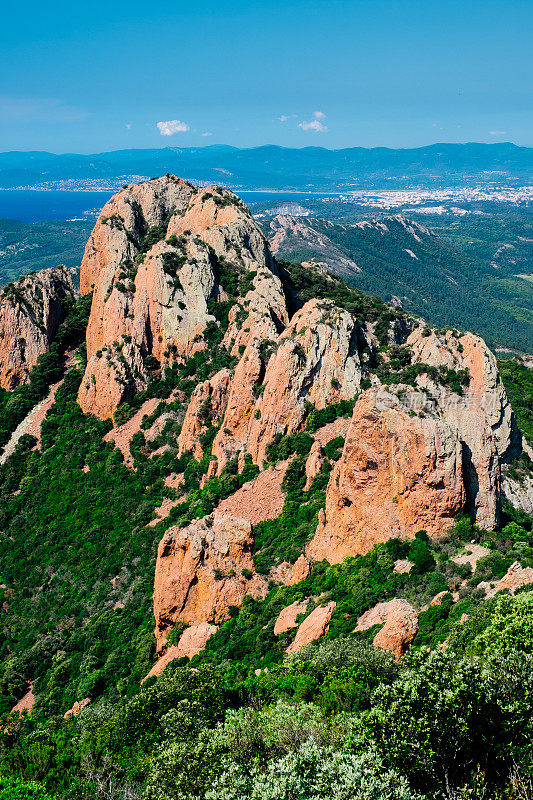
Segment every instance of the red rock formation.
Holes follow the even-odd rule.
[[[218,626],[209,624],[204,622],[190,627],[185,630],[181,636],[178,645],[171,645],[153,666],[141,682],[142,684],[148,678],[152,676],[158,676],[163,672],[167,665],[176,659],[185,657],[190,659],[204,649],[209,638],[218,630]]]
[[[306,478],[306,482],[304,487],[305,491],[308,491],[312,484],[313,480],[320,471],[324,463],[325,459],[324,451],[320,442],[315,441],[312,446],[305,466]]]
[[[10,390],[20,383],[26,383],[31,369],[36,363],[39,356],[48,351],[59,326],[65,316],[65,301],[73,299],[75,292],[70,271],[64,265],[36,273],[32,273],[5,287],[0,293],[0,387]]]
[[[443,388],[431,381],[431,390],[438,399],[446,401],[446,414],[450,421],[454,418],[464,440],[473,450],[476,446],[476,440],[470,445],[469,440],[478,421],[484,426],[488,424],[491,428],[499,458],[508,459],[519,454],[521,446],[519,434],[511,407],[498,371],[495,356],[480,337],[470,333],[460,336],[451,331],[441,334],[433,330],[427,335],[427,329],[418,327],[409,336],[406,343],[413,351],[414,356],[413,361],[425,363],[435,367],[445,366],[457,370],[468,369],[470,378],[469,384],[465,389],[463,398],[453,404]],[[465,407],[471,412],[471,416],[465,413]]]
[[[356,344],[358,328],[356,321],[346,312],[339,309],[330,301],[320,301],[314,300],[307,303],[293,318],[290,324],[278,339],[276,351],[269,362],[264,381],[264,391],[257,403],[257,412],[251,421],[247,447],[255,463],[261,464],[265,455],[266,447],[277,433],[290,433],[300,429],[305,418],[305,402],[309,402],[319,409],[339,400],[352,398],[360,389],[361,367]]]
[[[85,708],[91,703],[91,698],[87,697],[80,701],[75,701],[72,707],[63,714],[64,719],[68,719],[73,716],[76,716]]]
[[[156,565],[154,595],[154,613],[156,621],[156,635],[159,651],[163,647],[168,631],[178,621],[196,624],[203,622],[219,623],[228,618],[229,606],[239,606],[246,593],[259,598],[265,596],[267,591],[267,581],[253,572],[254,568],[251,552],[253,543],[251,524],[247,521],[215,512],[214,515],[203,518],[182,529],[169,528],[159,545]]]
[[[418,630],[418,615],[414,608],[405,600],[399,599],[394,599],[388,602],[378,604],[359,618],[355,631],[359,632],[367,630],[375,625],[385,623],[383,627],[375,636],[373,642],[375,646],[392,652],[396,660],[400,658],[413,640]]]
[[[220,503],[218,509],[220,513],[239,517],[247,520],[253,525],[264,520],[277,518],[283,509],[285,496],[281,489],[281,485],[286,468],[288,462],[282,462],[263,471],[253,480],[245,484],[235,493]]]
[[[444,533],[453,523],[454,517],[465,505],[463,478],[461,444],[455,433],[438,414],[410,415],[409,401],[416,392],[406,388],[403,400],[385,389],[371,389],[364,393],[356,404],[342,455],[334,468],[328,485],[325,510],[313,541],[308,545],[307,556],[317,560],[326,559],[334,564],[348,556],[367,552],[376,543],[395,537],[413,537],[417,530],[425,529],[431,537]]]
[[[274,626],[274,634],[277,636],[295,627],[298,627],[297,617],[305,612],[308,604],[308,600],[301,602],[296,601],[282,610],[279,615]]]
[[[311,569],[311,565],[308,559],[302,553],[298,558],[294,564],[292,565],[284,561],[272,568],[269,573],[269,578],[276,583],[280,583],[286,585],[293,585],[299,583],[304,580],[309,576]]]
[[[203,452],[199,439],[200,435],[206,431],[210,424],[216,425],[220,423],[226,408],[231,380],[231,372],[227,369],[223,369],[208,380],[198,385],[193,392],[186,412],[178,442],[180,452],[191,451],[197,460],[201,459]]]
[[[88,243],[81,268],[81,289],[83,293],[94,287],[93,303],[87,333],[88,366],[79,393],[80,406],[102,417],[110,417],[128,391],[145,388],[148,375],[145,359],[150,354],[163,365],[175,358],[187,358],[204,345],[201,335],[207,323],[214,320],[207,308],[208,299],[223,299],[225,295],[217,282],[217,258],[234,259],[242,270],[255,271],[254,290],[248,294],[255,309],[249,313],[271,323],[262,327],[266,334],[278,333],[273,320],[278,310],[280,326],[287,317],[282,289],[265,238],[242,202],[231,193],[216,187],[198,189],[172,175],[126,188],[115,195],[104,208]]]
[[[300,625],[293,642],[287,649],[287,653],[291,653],[296,652],[327,633],[329,628],[329,623],[334,610],[336,606],[336,602],[332,601],[326,605],[316,607]]]
[[[350,555],[367,552],[375,543],[396,536],[411,538],[418,529],[425,529],[432,537],[445,533],[457,512],[471,512],[479,525],[493,530],[499,521],[500,463],[520,453],[521,444],[514,417],[498,373],[494,357],[480,338],[470,334],[460,336],[449,331],[443,335],[417,327],[408,337],[407,343],[413,350],[413,363],[468,372],[470,378],[461,396],[423,372],[417,379],[418,389],[400,386],[393,390],[371,389],[360,398],[355,407],[342,458],[333,470],[327,492],[326,510],[308,550],[309,556],[336,561]]]
[[[17,713],[21,713],[25,711],[31,711],[36,702],[36,698],[33,692],[33,684],[30,684],[28,690],[20,700],[13,707],[10,712],[10,714]]]
[[[488,582],[481,582],[477,587],[484,589],[488,599],[494,597],[497,592],[507,590],[513,595],[517,589],[533,583],[533,568],[529,567],[522,568],[519,562],[514,562],[509,568],[506,574],[498,581],[493,584]]]
[[[306,418],[306,403],[311,403],[320,409],[341,399],[350,399],[360,388],[361,366],[356,344],[360,330],[356,320],[329,301],[309,301],[292,319],[290,323],[280,335],[269,339],[268,355],[266,365],[260,351],[260,340],[249,341],[235,372],[227,408],[220,431],[213,445],[213,453],[217,458],[220,469],[236,452],[247,450],[258,465],[263,463],[267,446],[278,433],[292,433],[302,428]],[[260,397],[256,394],[257,385],[261,385]],[[261,336],[266,337],[264,330],[259,329]]]

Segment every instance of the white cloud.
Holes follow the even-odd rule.
[[[498,137],[501,136],[505,135],[507,133],[506,131],[498,130],[492,130],[488,132],[492,136]]]
[[[277,119],[281,122],[283,123],[288,121],[288,120],[297,118],[297,114],[291,114],[289,115],[285,114],[281,114]]]
[[[313,120],[308,122],[304,122],[298,123],[298,127],[305,131],[324,132],[328,131],[328,127],[317,119]]]
[[[328,131],[328,127],[322,121],[326,119],[326,114],[321,111],[314,111],[313,114],[313,119],[309,121],[306,121],[298,123],[298,127],[305,131],[324,132]]]
[[[200,135],[203,137],[208,137],[213,135],[212,132],[207,131],[203,133]]]
[[[181,132],[185,132],[189,131],[189,126],[185,123],[178,120],[171,120],[167,121],[163,121],[157,122],[157,127],[159,131],[162,136],[170,136],[176,133]]]
[[[125,126],[129,131],[132,128],[132,124],[130,123],[126,123]]]

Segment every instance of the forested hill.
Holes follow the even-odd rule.
[[[264,222],[263,226],[278,257],[296,261],[309,260],[318,262],[359,289],[400,304],[407,310],[420,315],[438,325],[450,325],[479,332],[491,346],[504,346],[533,352],[533,279],[531,275],[533,259],[533,239],[529,237],[531,228],[524,225],[521,237],[515,231],[491,247],[488,235],[484,247],[486,254],[473,247],[474,241],[455,242],[444,231],[438,235],[426,226],[402,215],[384,216],[351,224],[335,223],[325,219],[279,215]],[[490,226],[485,217],[479,226]]]

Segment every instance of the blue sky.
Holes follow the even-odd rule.
[[[533,0],[363,0],[208,1],[160,3],[115,0],[99,3],[4,1],[0,39],[0,150],[46,149],[55,152],[91,152],[134,147],[191,146],[220,143],[246,147],[269,143],[298,147],[317,145],[328,147],[367,146],[413,147],[439,141],[508,141],[533,146],[532,62]]]

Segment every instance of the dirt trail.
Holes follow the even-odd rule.
[[[13,454],[20,439],[25,433],[36,437],[38,447],[40,446],[41,436],[41,425],[46,415],[52,406],[55,398],[55,394],[63,379],[50,387],[48,394],[42,401],[32,408],[28,414],[19,424],[12,434],[3,451],[0,455],[0,467]],[[75,362],[76,351],[68,351],[65,355],[64,367],[65,373]]]

